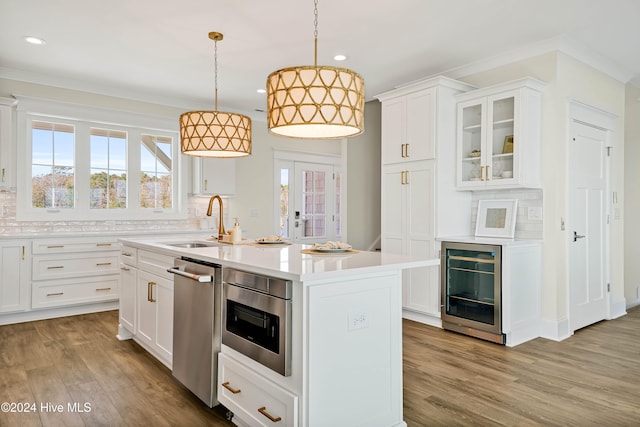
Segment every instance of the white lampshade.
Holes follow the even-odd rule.
[[[242,114],[214,111],[192,111],[181,114],[180,119],[181,152],[186,155],[205,157],[239,157],[251,154],[251,121],[249,117]]]
[[[330,139],[350,137],[362,134],[364,125],[364,82],[360,75],[348,69],[328,66],[299,66],[282,69],[271,73],[267,79],[267,116],[269,132],[279,135],[298,138]]]

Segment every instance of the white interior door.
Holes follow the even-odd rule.
[[[606,224],[608,209],[607,187],[608,181],[608,162],[606,142],[607,136],[606,131],[579,123],[572,123],[569,156],[569,216],[568,220],[569,254],[570,326],[573,331],[607,318],[608,232]]]

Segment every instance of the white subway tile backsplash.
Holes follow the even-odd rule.
[[[478,204],[478,200],[509,199],[518,199],[518,207],[516,215],[515,238],[543,240],[543,219],[529,219],[528,211],[530,207],[534,207],[543,208],[543,191],[539,189],[518,189],[516,190],[477,191],[472,193],[472,209],[471,222],[472,230],[475,230]]]
[[[2,191],[0,195],[0,204],[5,205],[4,215],[0,216],[0,235],[6,236],[26,234],[61,233],[113,232],[134,231],[181,231],[198,230],[200,226],[200,218],[193,217],[190,213],[187,219],[181,220],[152,221],[148,220],[126,221],[119,220],[92,221],[16,221],[16,193],[12,191]],[[189,198],[189,205],[202,203]],[[188,212],[196,212],[191,207]]]

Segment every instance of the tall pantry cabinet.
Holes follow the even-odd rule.
[[[442,236],[470,234],[470,218],[471,197],[469,193],[455,191],[456,115],[455,95],[473,89],[470,85],[443,77],[437,77],[410,84],[376,96],[382,104],[381,231],[382,252],[415,256],[433,260],[432,266],[407,270],[403,273],[403,317],[440,327],[440,292],[439,243],[435,238]]]

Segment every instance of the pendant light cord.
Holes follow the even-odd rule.
[[[214,110],[218,112],[218,71],[217,50],[217,40],[214,40],[214,81],[215,95],[214,93],[215,106]]]
[[[318,68],[317,67],[317,56],[318,36],[318,10],[317,6],[318,4],[318,0],[314,0],[314,67]]]

